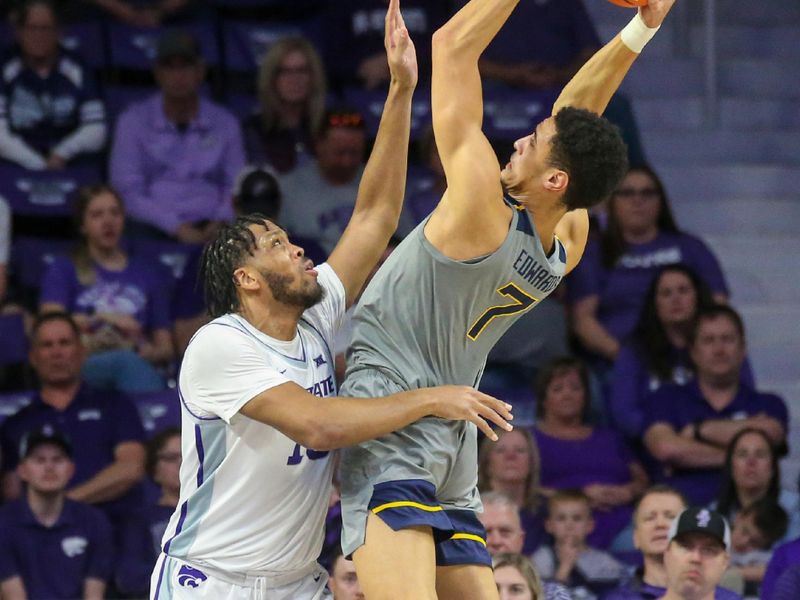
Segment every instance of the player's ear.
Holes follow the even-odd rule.
[[[250,290],[258,288],[258,281],[257,279],[248,267],[244,266],[235,270],[233,274],[233,278],[237,286],[241,288]]]
[[[543,184],[546,190],[561,194],[565,191],[569,182],[569,175],[563,170],[555,168],[550,168],[545,171]]]

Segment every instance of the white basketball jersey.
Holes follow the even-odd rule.
[[[323,301],[303,314],[295,339],[287,343],[265,335],[236,314],[225,315],[204,326],[192,339],[184,356],[179,381],[182,409],[182,455],[180,501],[161,542],[166,555],[229,572],[285,572],[303,568],[316,559],[321,551],[332,478],[332,454],[304,448],[274,428],[238,413],[244,404],[267,389],[291,381],[320,397],[335,396],[333,340],[345,312],[345,293],[343,285],[329,265],[317,266],[319,282],[326,292]]]

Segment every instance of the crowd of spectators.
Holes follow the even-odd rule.
[[[178,501],[181,440],[174,383],[182,351],[206,318],[197,283],[200,250],[222,224],[241,214],[260,212],[280,222],[317,263],[332,250],[350,217],[372,134],[373,101],[351,105],[352,90],[381,100],[389,73],[382,45],[385,0],[246,3],[189,0],[64,2],[25,0],[10,10],[0,36],[0,291],[0,331],[9,347],[14,334],[25,353],[0,352],[2,496],[0,523],[0,596],[145,598],[164,528]],[[629,101],[618,96],[608,110],[628,141],[632,167],[601,211],[593,213],[591,237],[581,263],[551,298],[518,321],[489,357],[483,386],[516,404],[517,428],[479,450],[479,485],[484,501],[483,519],[501,597],[569,600],[655,598],[667,588],[668,524],[689,504],[718,510],[733,527],[729,570],[720,585],[750,597],[784,598],[800,578],[800,497],[792,482],[781,481],[778,463],[787,450],[788,412],[780,397],[758,391],[748,358],[745,331],[717,260],[702,240],[678,227],[657,169],[646,164]],[[488,98],[541,98],[556,92],[601,44],[581,0],[523,2],[481,60]],[[432,134],[424,122],[412,130],[416,142],[398,240],[426,219],[447,186]],[[226,23],[245,19],[262,25],[269,42],[244,82],[209,54],[201,26],[224,48]],[[430,72],[430,34],[462,4],[457,0],[404,0],[403,15],[418,49],[421,87],[416,111],[424,116],[425,84]],[[330,587],[338,600],[361,597],[353,564],[336,552],[339,508],[333,492],[323,562],[331,571]],[[110,31],[151,39],[151,70],[126,68],[86,56],[111,48]],[[65,36],[79,19],[104,31],[99,47],[74,49]],[[38,182],[61,186],[68,201],[36,191]],[[151,414],[143,410],[142,399],[167,399]],[[507,155],[509,138],[491,139]]]

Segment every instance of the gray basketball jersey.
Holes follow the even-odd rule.
[[[377,368],[406,389],[448,384],[478,386],[488,353],[503,334],[523,313],[531,309],[554,289],[566,272],[566,250],[558,238],[550,256],[546,256],[528,211],[513,199],[505,198],[513,213],[509,232],[501,247],[489,255],[473,261],[456,261],[444,256],[423,236],[426,220],[415,228],[390,256],[366,289],[354,314],[353,338],[348,354],[348,374],[364,368]]]

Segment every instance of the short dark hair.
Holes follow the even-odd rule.
[[[591,408],[591,391],[588,371],[585,365],[580,359],[570,356],[554,357],[542,367],[534,383],[534,391],[536,403],[536,418],[544,418],[544,401],[549,387],[554,379],[572,371],[577,371],[584,390],[584,404],[582,412],[582,422],[588,422]]]
[[[681,491],[674,487],[667,484],[655,484],[645,490],[635,503],[632,516],[634,523],[643,500],[647,497],[653,495],[671,495],[680,499],[684,507],[688,507],[689,503],[687,498]]]
[[[149,477],[153,478],[155,473],[155,469],[159,459],[159,454],[169,440],[176,436],[180,438],[181,434],[180,428],[176,427],[167,427],[154,435],[147,443],[146,447],[145,470]]]
[[[552,507],[561,502],[585,502],[591,513],[591,504],[589,498],[583,490],[576,488],[568,488],[564,489],[559,489],[555,490],[548,500],[548,512],[552,511]]]
[[[17,4],[19,5],[11,11],[14,23],[17,27],[21,27],[26,24],[30,13],[33,8],[37,6],[44,6],[50,11],[57,25],[61,24],[61,17],[58,5],[52,0],[25,0]]]
[[[38,333],[42,326],[50,322],[61,321],[67,323],[77,338],[81,338],[81,333],[77,324],[73,318],[69,313],[62,311],[50,311],[52,312],[41,313],[35,317],[31,330],[30,336],[31,344],[35,341]]]
[[[556,133],[551,140],[550,165],[568,172],[569,183],[563,197],[563,203],[568,211],[580,208],[588,208],[601,202],[609,197],[628,169],[627,147],[622,138],[619,129],[604,118],[587,110],[564,106],[555,116]]]
[[[765,497],[754,502],[746,507],[741,508],[738,514],[741,516],[752,515],[756,527],[765,539],[765,547],[759,548],[761,550],[768,550],[778,541],[783,538],[786,533],[788,526],[788,517],[786,511],[773,499]]]
[[[689,334],[689,346],[692,347],[696,342],[700,327],[703,322],[716,319],[722,317],[728,318],[735,326],[743,342],[745,335],[744,323],[738,312],[727,304],[716,303],[709,306],[700,308],[697,313],[693,321]]]
[[[256,237],[249,228],[250,225],[263,225],[267,218],[258,212],[241,216],[233,223],[225,225],[220,229],[215,238],[206,245],[202,253],[200,276],[202,281],[208,314],[213,318],[238,310],[241,305],[233,275],[234,271],[242,266],[247,256],[252,256],[256,247]]]

